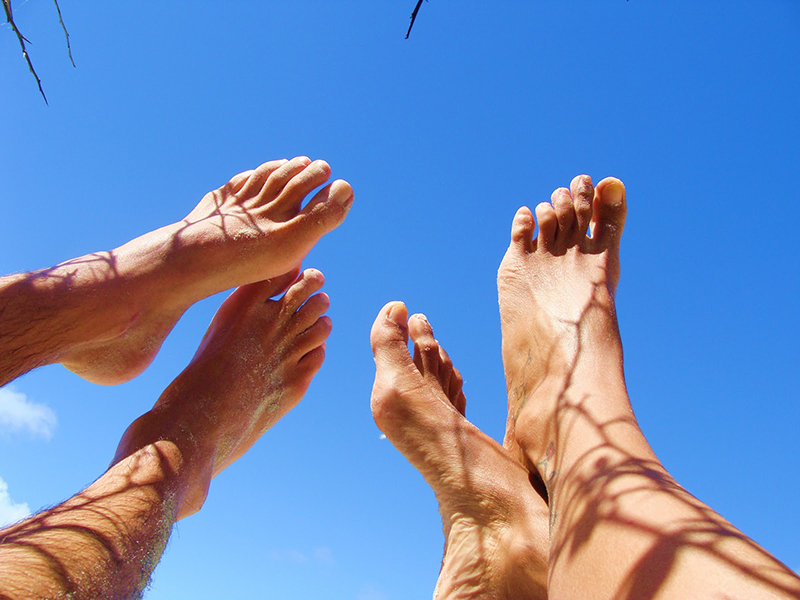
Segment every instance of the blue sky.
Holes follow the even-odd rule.
[[[414,1],[367,1],[60,3],[78,68],[71,68],[52,2],[15,2],[17,17],[51,105],[44,106],[8,25],[0,26],[0,179],[1,183],[0,272],[36,269],[87,252],[112,248],[139,234],[185,216],[204,193],[266,160],[303,154],[328,160],[335,176],[351,181],[357,198],[346,223],[320,243],[305,263],[325,272],[334,327],[325,364],[302,403],[214,483],[203,511],[179,524],[153,580],[148,599],[275,597],[280,599],[393,600],[431,596],[444,545],[433,493],[371,422],[369,399],[374,369],[367,339],[371,321],[384,302],[397,299],[426,314],[465,378],[468,418],[498,440],[503,437],[505,408],[495,277],[515,209],[536,204],[579,173],[623,178],[628,188],[629,217],[623,238],[618,308],[629,390],[641,426],[660,458],[682,484],[793,568],[799,569],[800,411],[798,243],[800,152],[800,5],[793,0],[648,2],[643,0],[425,2],[410,39],[403,40]],[[104,471],[127,424],[147,409],[190,359],[222,295],[202,302],[185,315],[146,374],[119,387],[92,386],[55,365],[30,373],[0,392],[0,510],[12,514],[57,503],[91,482]]]

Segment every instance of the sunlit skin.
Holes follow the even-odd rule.
[[[131,425],[120,443],[115,462],[158,440],[166,438],[175,443],[187,465],[187,487],[178,502],[178,519],[198,511],[205,499],[211,479],[240,457],[271,427],[300,401],[324,359],[325,349],[324,343],[332,328],[331,319],[323,315],[330,303],[325,293],[315,294],[325,281],[319,270],[307,269],[289,288],[280,300],[268,299],[282,292],[295,276],[296,272],[271,280],[238,288],[220,307],[190,364],[165,391],[151,410]]]
[[[174,522],[199,510],[207,496],[211,479],[244,454],[264,433],[299,402],[324,359],[331,322],[325,315],[330,299],[319,291],[325,280],[320,272],[310,268],[300,273],[299,263],[319,238],[342,222],[353,200],[352,189],[341,180],[323,188],[302,208],[304,197],[330,177],[327,163],[300,158],[272,162],[234,178],[228,185],[207,195],[185,220],[143,236],[113,251],[76,259],[44,271],[8,277],[0,281],[0,296],[6,303],[0,317],[0,377],[6,382],[36,366],[58,361],[93,382],[115,383],[132,378],[148,365],[177,319],[192,302],[235,285],[239,286],[220,307],[192,361],[146,413],[126,430],[109,470],[86,489],[65,502],[0,531],[0,597],[18,600],[49,598],[135,598],[144,590],[165,546]]]
[[[151,363],[167,334],[188,307],[204,298],[227,289],[279,276],[297,267],[319,238],[342,223],[354,199],[350,185],[340,179],[324,187],[302,206],[308,195],[329,180],[331,172],[327,162],[302,157],[269,162],[232,178],[226,185],[206,195],[185,219],[146,234],[111,251],[94,253],[39,271],[0,278],[0,305],[4,306],[0,326],[0,384],[5,384],[32,368],[58,362],[91,382],[115,385],[135,377]]]
[[[503,355],[510,409],[504,446],[548,487],[551,524],[548,585],[550,597],[562,599],[723,598],[800,598],[800,581],[790,570],[675,482],[649,447],[633,415],[623,376],[621,343],[616,318],[614,300],[619,274],[619,245],[626,213],[625,188],[618,179],[606,178],[594,188],[589,177],[581,176],[536,207],[537,235],[531,210],[522,207],[513,220],[510,246],[498,273]]]
[[[376,376],[372,396],[372,412],[377,425],[398,450],[419,470],[436,494],[443,523],[445,554],[434,597],[438,600],[453,599],[547,599],[546,586],[548,544],[548,507],[530,484],[528,472],[505,449],[466,420],[461,377],[444,350],[434,338],[430,324],[423,315],[414,315],[409,320],[406,308],[401,302],[392,302],[382,308],[372,328],[371,339],[376,365]],[[414,344],[413,360],[407,347],[409,335]]]

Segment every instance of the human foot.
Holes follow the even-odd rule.
[[[503,358],[509,398],[509,415],[504,445],[533,472],[539,470],[546,485],[554,478],[557,407],[578,371],[606,369],[622,377],[622,351],[616,321],[613,299],[619,277],[619,244],[626,212],[624,186],[618,179],[606,178],[594,189],[589,176],[578,176],[572,182],[569,190],[561,187],[553,193],[551,203],[541,203],[535,208],[540,231],[535,239],[533,215],[527,207],[520,208],[514,219],[510,246],[499,268],[498,283],[503,342]]]
[[[498,273],[503,338],[503,357],[509,392],[509,416],[505,444],[532,472],[538,472],[547,485],[551,515],[548,588],[551,597],[612,599],[625,598],[800,598],[800,579],[710,508],[680,487],[654,455],[634,418],[624,383],[621,348],[613,301],[619,274],[618,249],[625,213],[625,190],[617,179],[605,179],[594,191],[587,176],[572,181],[571,190],[557,189],[550,204],[540,204],[536,211],[540,232],[534,240],[531,211],[521,208],[514,220],[511,244]],[[585,236],[588,222],[592,223],[592,237]]]
[[[323,235],[335,228],[344,220],[353,199],[352,189],[345,181],[338,180],[320,190],[305,207],[301,206],[306,196],[330,178],[330,167],[323,161],[302,157],[291,160],[273,161],[236,176],[225,186],[206,195],[192,212],[180,222],[144,235],[104,256],[91,256],[90,295],[102,297],[102,303],[93,314],[96,320],[100,311],[114,313],[100,335],[90,336],[58,357],[58,362],[88,380],[104,384],[121,383],[137,375],[151,363],[166,336],[186,309],[198,300],[230,288],[276,277],[295,268]],[[88,262],[84,258],[63,265],[66,270]]]
[[[312,295],[321,288],[324,278],[319,271],[308,269],[294,281],[297,271],[274,279],[237,288],[220,307],[190,364],[165,391],[152,410],[141,417],[127,431],[120,445],[115,462],[158,439],[174,440],[181,448],[185,459],[192,461],[192,472],[196,473],[179,511],[179,519],[199,509],[205,498],[210,480],[242,455],[271,427],[300,401],[324,359],[325,341],[331,330],[331,320],[323,315],[330,302],[324,293]],[[268,299],[287,289],[279,300]]]
[[[528,473],[499,445],[467,421],[463,416],[465,403],[460,375],[436,340],[426,319],[418,314],[408,320],[405,305],[396,302],[385,305],[372,327],[371,340],[377,368],[371,403],[374,420],[391,442],[421,473],[435,491],[443,521],[445,540],[445,556],[434,596],[438,600],[449,598],[512,599],[516,600],[546,598],[548,507],[529,484]],[[416,345],[413,361],[407,347],[409,334]]]

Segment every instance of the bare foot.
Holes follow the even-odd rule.
[[[113,313],[106,318],[107,326],[59,357],[57,361],[82,377],[96,383],[113,384],[129,380],[145,369],[156,355],[164,339],[185,310],[198,300],[230,288],[276,277],[294,269],[323,235],[342,223],[353,200],[352,188],[345,181],[338,180],[323,188],[302,208],[305,197],[330,178],[330,168],[325,161],[302,158],[269,162],[235,177],[225,186],[206,195],[192,212],[182,221],[147,234],[113,251],[70,261],[59,267],[69,270],[92,261],[89,295],[101,296],[102,301],[95,314],[99,318],[101,310]]]
[[[403,303],[395,302],[384,306],[373,325],[371,339],[377,369],[372,398],[372,410],[376,423],[394,445],[421,473],[435,491],[443,521],[445,540],[445,555],[434,598],[521,599],[546,598],[547,550],[547,506],[530,485],[527,472],[502,447],[471,424],[463,416],[465,404],[460,375],[436,340],[426,319],[418,314],[407,321],[407,311]],[[407,347],[409,333],[416,346],[413,361]]]
[[[238,288],[219,308],[193,360],[163,394],[152,410],[136,421],[125,434],[117,452],[116,462],[158,439],[171,439],[183,449],[184,458],[193,462],[192,469],[197,473],[179,511],[179,519],[199,509],[205,499],[210,480],[242,455],[271,427],[300,401],[324,360],[326,339],[331,331],[331,319],[322,315],[330,304],[325,293],[313,294],[323,286],[324,278],[318,270],[308,269],[295,282],[296,270],[284,276]],[[268,299],[287,289],[279,300]]]
[[[569,190],[561,187],[552,194],[552,203],[541,203],[535,208],[540,231],[535,239],[533,216],[527,207],[520,208],[514,219],[510,246],[499,269],[498,282],[503,341],[503,358],[509,398],[509,415],[504,445],[534,472],[538,469],[547,485],[554,475],[555,405],[578,370],[609,369],[622,380],[622,350],[617,327],[613,299],[619,277],[619,244],[626,212],[624,187],[618,179],[606,178],[594,190],[589,176],[578,176],[572,182]],[[539,401],[528,402],[535,395]]]
[[[534,221],[528,208],[519,209],[513,223],[511,245],[501,265],[498,280],[503,336],[503,358],[509,392],[509,415],[505,444],[533,473],[539,472],[547,487],[551,517],[548,586],[550,596],[562,599],[800,598],[800,579],[732,525],[677,484],[653,453],[635,420],[625,386],[622,365],[622,349],[614,308],[614,294],[619,276],[618,248],[625,217],[625,191],[618,179],[604,179],[594,191],[588,176],[574,179],[569,190],[557,189],[551,203],[537,205],[538,236],[533,238]],[[591,237],[585,235],[591,221]]]

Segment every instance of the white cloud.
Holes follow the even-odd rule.
[[[0,477],[0,528],[14,523],[32,514],[29,507],[26,503],[14,503],[11,498],[8,492],[8,486],[4,480]]]
[[[0,431],[4,430],[14,432],[25,430],[32,435],[47,439],[51,438],[57,423],[56,415],[49,407],[29,401],[24,393],[18,392],[11,388],[1,388],[0,393]]]

